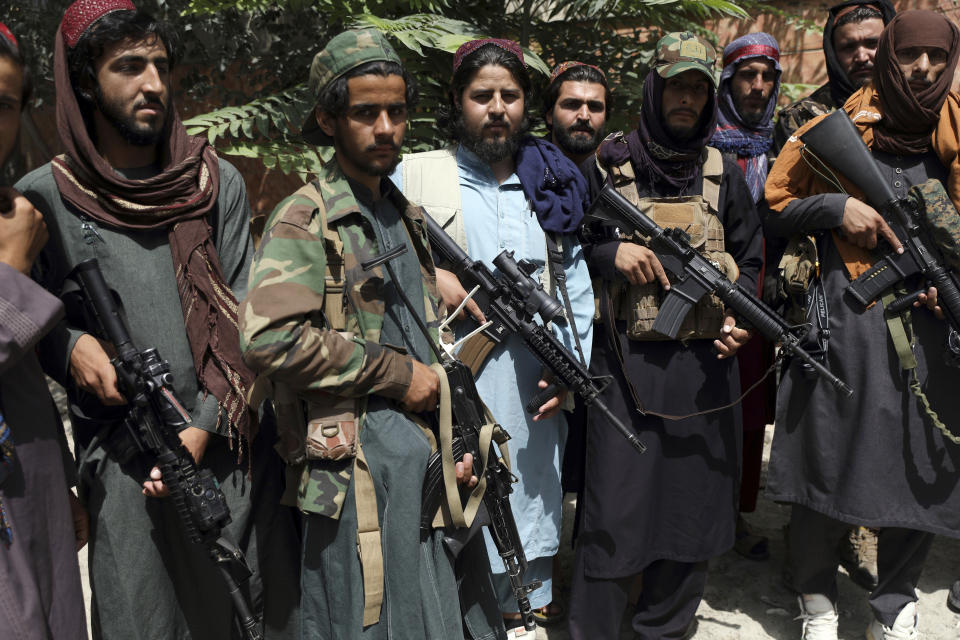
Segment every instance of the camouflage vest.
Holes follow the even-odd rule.
[[[684,229],[690,237],[691,245],[721,268],[732,281],[740,275],[732,255],[725,252],[724,229],[719,218],[719,193],[723,170],[721,151],[707,146],[701,158],[703,178],[702,195],[666,198],[640,197],[632,164],[629,159],[617,166],[598,165],[602,173],[609,174],[612,184],[618,192],[636,206],[662,228],[678,227]],[[665,293],[658,281],[637,286],[624,282],[611,283],[610,296],[615,318],[626,323],[628,338],[636,340],[663,340],[669,339],[652,329]],[[683,322],[676,340],[719,338],[724,316],[723,302],[713,294],[703,297],[691,310]],[[646,239],[638,234],[622,238],[645,246]],[[600,283],[594,282],[595,291],[599,291]],[[616,143],[619,138],[613,138],[609,143]]]

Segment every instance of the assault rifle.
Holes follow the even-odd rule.
[[[868,203],[882,215],[903,245],[904,253],[898,254],[891,249],[866,272],[849,285],[846,290],[856,301],[865,307],[871,304],[887,291],[910,276],[921,274],[937,291],[938,302],[949,324],[948,345],[948,362],[960,367],[960,284],[956,275],[948,269],[936,244],[931,241],[920,222],[920,213],[909,199],[898,199],[881,174],[876,162],[850,119],[844,111],[838,110],[824,119],[801,136],[801,142],[820,160],[835,168],[866,194]],[[926,288],[897,298],[885,308],[886,314],[896,314],[908,308]]]
[[[475,299],[488,321],[482,333],[495,344],[502,342],[508,335],[515,334],[522,339],[525,346],[553,375],[557,383],[549,386],[527,403],[526,410],[532,413],[547,400],[557,394],[560,385],[583,398],[585,405],[591,407],[624,436],[633,448],[642,453],[647,449],[634,432],[620,421],[599,397],[610,380],[591,376],[586,366],[567,350],[551,331],[534,320],[534,315],[539,314],[545,323],[553,319],[562,311],[559,303],[543,291],[542,286],[531,278],[532,265],[523,260],[517,262],[510,251],[503,251],[492,260],[500,275],[493,273],[482,261],[475,261],[458,246],[435,221],[426,215],[427,229],[431,245],[450,266],[466,289],[477,288]]]
[[[453,430],[450,446],[453,461],[461,460],[466,452],[472,454],[477,475],[484,478],[486,483],[482,499],[491,535],[504,564],[525,630],[530,633],[537,628],[528,595],[542,585],[539,579],[524,585],[521,577],[528,567],[509,499],[515,479],[504,463],[497,442],[490,440],[485,468],[480,468],[482,431],[485,425],[485,409],[475,385],[473,374],[466,365],[435,345],[427,328],[401,287],[397,287],[397,291],[433,350],[448,378],[452,408]],[[443,469],[443,435],[440,434],[441,449],[430,456],[422,492],[421,531],[429,531],[445,492]],[[406,252],[406,245],[399,245],[393,249],[360,264],[365,271],[383,264],[393,282],[398,282],[390,261]],[[478,514],[469,530],[465,532],[466,539],[454,537],[458,545],[464,544],[477,530],[477,525],[483,521],[482,514]],[[458,498],[462,500],[467,492],[463,490]]]
[[[240,549],[221,531],[231,520],[226,499],[210,469],[199,469],[194,459],[179,439],[178,432],[191,424],[191,418],[176,396],[169,365],[154,348],[139,350],[135,347],[95,257],[80,263],[75,270],[87,310],[103,337],[113,344],[117,354],[111,361],[116,371],[118,388],[129,403],[121,427],[126,430],[140,452],[154,456],[187,538],[193,543],[203,545],[223,578],[236,611],[237,620],[247,640],[262,640],[259,624],[237,583],[250,577],[251,572]]]
[[[802,331],[789,325],[775,312],[753,294],[728,278],[724,272],[690,245],[688,233],[678,228],[663,229],[608,184],[594,202],[586,216],[604,222],[611,222],[629,231],[637,231],[649,239],[649,245],[672,278],[670,288],[663,300],[652,328],[656,331],[671,338],[676,336],[683,320],[696,302],[705,294],[712,293],[722,300],[728,309],[732,310],[769,341],[781,343],[781,352],[795,356],[808,365],[845,396],[852,396],[853,390],[800,346]]]

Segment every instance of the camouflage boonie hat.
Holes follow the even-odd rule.
[[[709,77],[715,88],[717,83],[714,70],[717,55],[713,46],[708,42],[690,32],[673,32],[665,35],[657,42],[653,65],[661,77],[669,78],[688,70],[695,70],[700,71]]]
[[[383,35],[379,31],[371,29],[345,31],[332,38],[322,50],[315,55],[311,64],[308,84],[310,93],[316,101],[329,83],[351,70],[363,64],[374,61],[384,61],[402,64],[399,57]],[[302,136],[308,142],[319,145],[330,145],[334,141],[320,129],[312,108],[307,115],[301,129]]]

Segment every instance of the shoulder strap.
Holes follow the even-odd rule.
[[[364,599],[363,626],[367,626],[379,622],[384,594],[384,568],[377,502],[374,482],[358,434],[357,451],[354,463],[353,476],[357,521],[357,549],[362,568]],[[327,225],[326,207],[319,190],[319,182],[315,181],[300,188],[295,194],[305,196],[315,204],[324,240],[327,262],[324,291],[324,312],[329,328],[340,331],[345,330],[346,322],[344,306],[345,272],[343,268],[342,243],[337,232]]]
[[[702,196],[714,212],[719,212],[719,194],[723,171],[723,159],[722,154],[717,148],[707,146],[704,151]]]
[[[552,232],[545,232],[545,237],[547,249],[547,257],[548,267],[553,280],[560,291],[565,310],[568,326],[572,332],[577,352],[582,365],[587,365],[577,329],[573,311],[566,285],[566,279],[563,261],[563,250],[558,235]]]

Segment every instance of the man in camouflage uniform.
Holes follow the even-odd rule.
[[[832,6],[823,32],[823,48],[827,66],[828,82],[806,97],[781,110],[774,132],[773,156],[777,154],[792,134],[805,123],[820,115],[828,114],[840,107],[853,92],[870,81],[874,57],[880,33],[896,13],[889,0],[849,0]]]
[[[302,637],[321,638],[421,638],[443,640],[464,638],[464,626],[473,638],[501,638],[504,634],[494,602],[482,610],[475,594],[492,590],[479,536],[466,546],[457,560],[457,569],[472,561],[462,592],[465,620],[461,620],[454,566],[439,529],[420,533],[421,490],[434,436],[412,412],[432,411],[437,405],[439,383],[427,337],[417,330],[415,314],[429,329],[433,341],[439,336],[436,276],[420,208],[412,206],[385,176],[395,167],[405,131],[407,110],[416,101],[416,91],[393,49],[378,32],[348,31],[334,37],[312,62],[309,85],[318,102],[301,129],[307,141],[335,147],[336,154],[318,179],[281,202],[270,218],[251,271],[250,292],[240,311],[245,361],[273,383],[288,468],[288,492],[304,514],[302,592]],[[379,266],[365,271],[361,263],[400,245],[407,251],[393,260],[394,275]],[[350,449],[353,426],[360,425],[355,456],[319,450],[326,444]],[[470,483],[471,460],[465,456],[458,479]],[[310,421],[310,434],[295,418],[305,405]],[[401,302],[400,288],[413,300],[409,308]]]

